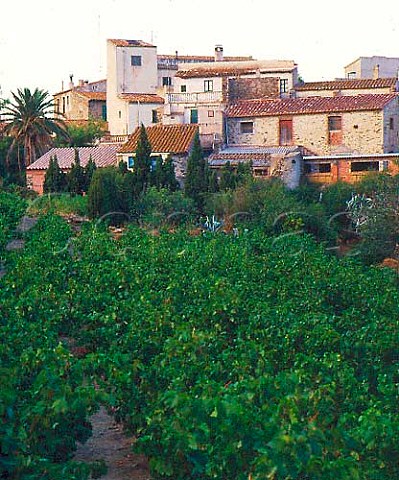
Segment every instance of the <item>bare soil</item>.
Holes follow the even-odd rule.
[[[133,438],[129,438],[124,434],[120,425],[116,424],[103,407],[98,412],[91,417],[93,432],[92,436],[84,445],[79,445],[74,460],[88,463],[103,459],[108,467],[108,471],[106,475],[99,477],[103,480],[150,480],[148,462],[144,456],[132,453]]]

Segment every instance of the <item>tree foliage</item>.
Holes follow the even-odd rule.
[[[52,193],[57,192],[57,193],[65,191],[67,184],[67,178],[64,172],[60,168],[58,162],[57,156],[55,155],[50,158],[49,166],[46,172],[43,187],[45,193]]]
[[[27,88],[23,89],[18,89],[16,93],[12,93],[12,101],[8,102],[3,108],[3,116],[6,123],[4,133],[13,139],[9,151],[10,153],[18,149],[19,146],[23,146],[24,157],[18,159],[20,170],[31,164],[41,155],[51,148],[54,142],[54,134],[66,139],[68,135],[63,120],[52,118],[52,113],[54,108],[52,99],[49,96],[48,92],[37,88],[32,92]]]
[[[203,154],[198,131],[195,136],[192,150],[187,163],[187,168],[185,180],[185,194],[194,200],[197,206],[202,210],[204,203],[204,196],[208,189],[208,184],[207,180],[208,176],[207,171],[207,164]]]

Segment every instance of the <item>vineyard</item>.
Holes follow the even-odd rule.
[[[348,479],[381,480],[399,478],[399,355],[398,348],[399,298],[396,275],[391,270],[361,265],[352,258],[337,259],[307,234],[270,236],[255,227],[237,236],[211,232],[193,236],[183,228],[152,233],[133,225],[116,241],[104,225],[87,222],[79,233],[74,233],[63,219],[51,214],[43,215],[26,237],[25,248],[19,252],[4,252],[4,243],[24,210],[18,206],[13,215],[0,212],[5,234],[1,244],[7,272],[0,280],[1,383],[0,398],[0,478],[21,479],[95,479],[103,472],[101,463],[85,464],[72,460],[78,442],[83,442],[91,436],[90,416],[102,406],[136,438],[134,449],[149,459],[152,477],[179,480],[261,480],[333,480]]]

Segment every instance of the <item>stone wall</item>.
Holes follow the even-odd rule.
[[[292,144],[304,146],[315,155],[326,155],[344,153],[384,153],[384,121],[389,123],[389,115],[384,116],[382,111],[365,111],[363,112],[350,112],[329,114],[325,113],[317,114],[306,114],[293,116],[293,137]],[[232,145],[261,145],[274,146],[279,145],[279,116],[266,116],[253,118],[230,118],[227,123],[228,143]],[[330,115],[340,115],[342,119],[342,142],[339,146],[329,144],[328,119]],[[253,121],[253,133],[240,134],[240,125],[241,121]],[[397,133],[397,122],[395,129]]]
[[[279,78],[231,78],[228,82],[228,101],[233,102],[239,100],[255,99],[262,98],[279,98]]]

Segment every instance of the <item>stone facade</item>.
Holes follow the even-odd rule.
[[[327,155],[351,152],[358,153],[386,153],[398,151],[398,136],[399,110],[396,102],[392,102],[384,110],[335,113],[323,113],[300,115],[295,115],[290,117],[270,116],[251,118],[229,118],[227,122],[227,133],[229,145],[279,145],[279,122],[283,119],[292,119],[292,145],[301,145],[316,155]],[[329,136],[328,123],[331,116],[341,117],[342,125],[342,141],[332,142]],[[253,122],[253,133],[241,133],[243,129],[241,123]]]

